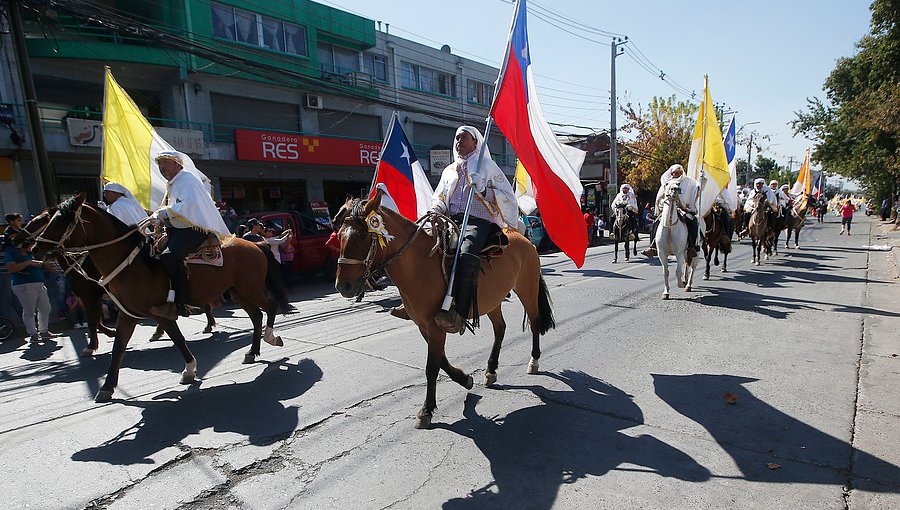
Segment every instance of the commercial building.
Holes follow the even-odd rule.
[[[235,0],[166,0],[144,1],[105,0],[93,2],[90,12],[77,1],[67,10],[47,10],[42,2],[21,2],[29,57],[48,153],[61,199],[85,191],[91,200],[99,199],[101,157],[104,66],[108,67],[164,138],[191,157],[213,182],[215,196],[230,203],[240,212],[267,209],[308,209],[310,202],[326,201],[334,210],[348,194],[359,196],[370,184],[381,143],[392,114],[396,111],[419,159],[436,184],[441,169],[447,164],[455,127],[465,123],[483,128],[498,69],[454,54],[450,47],[434,48],[395,36],[375,21],[306,0],[270,2]],[[44,206],[40,176],[33,162],[17,62],[7,29],[3,31],[0,65],[0,209],[36,213]],[[514,173],[515,155],[501,134],[495,133],[488,144],[496,161],[510,176]]]

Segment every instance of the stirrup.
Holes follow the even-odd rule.
[[[462,317],[454,308],[448,311],[441,310],[435,315],[434,320],[437,325],[446,333],[458,333],[462,330],[464,322],[465,322]]]

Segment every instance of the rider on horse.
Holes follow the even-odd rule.
[[[133,194],[127,188],[120,184],[114,182],[110,182],[104,186],[102,197],[107,211],[121,221],[126,225],[131,226],[139,223],[148,217],[147,213]]]
[[[745,218],[743,223],[745,227],[741,235],[747,235],[748,231],[749,219],[755,209],[755,203],[754,198],[758,193],[764,193],[771,209],[769,219],[771,224],[772,217],[777,209],[777,199],[774,191],[769,187],[765,186],[765,180],[761,178],[757,178],[754,182],[754,190],[748,196],[744,204],[744,212]]]
[[[699,222],[697,218],[697,198],[699,194],[699,185],[695,180],[685,175],[683,166],[675,163],[660,177],[661,185],[658,191],[655,203],[655,213],[656,219],[653,224],[651,242],[650,247],[642,252],[646,256],[653,257],[657,256],[656,241],[656,232],[660,222],[659,217],[666,190],[669,185],[677,184],[680,190],[678,204],[679,209],[685,213],[681,218],[686,224],[688,228],[688,253],[690,257],[694,257],[700,248],[698,244],[699,234]]]
[[[457,263],[453,292],[454,301],[450,311],[439,311],[434,320],[445,332],[454,333],[461,331],[472,307],[478,273],[481,266],[479,255],[493,234],[504,228],[516,228],[518,207],[513,189],[508,179],[492,159],[486,146],[480,166],[478,160],[484,141],[482,134],[475,127],[463,126],[456,130],[454,146],[455,161],[445,168],[435,191],[431,210],[451,217],[458,225],[462,223],[470,188],[474,186],[475,192],[470,209],[470,214],[466,230],[460,233],[460,254]]]
[[[164,151],[157,156],[156,161],[163,176],[168,180],[166,193],[159,209],[151,215],[165,224],[168,237],[168,245],[158,258],[170,277],[173,290],[169,291],[166,303],[153,306],[151,312],[162,317],[173,319],[179,314],[183,316],[191,315],[186,305],[191,304],[190,289],[184,261],[185,257],[196,251],[209,236],[216,236],[220,241],[231,235],[206,188],[199,178],[187,171],[183,171],[183,161],[180,153],[173,151]]]
[[[632,187],[628,184],[622,184],[619,192],[614,199],[612,205],[613,210],[616,212],[620,205],[624,207],[636,239],[638,235],[638,217],[639,213],[635,195]]]
[[[782,186],[780,188],[777,180],[771,180],[769,184],[771,189],[775,195],[777,206],[777,214],[787,220],[788,216],[785,210],[789,209],[788,205],[789,199]]]

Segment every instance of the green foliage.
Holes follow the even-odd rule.
[[[622,109],[628,120],[621,130],[635,135],[634,140],[623,147],[620,167],[624,173],[626,181],[635,187],[637,191],[655,191],[659,186],[659,178],[672,164],[679,163],[686,167],[698,108],[695,104],[679,100],[673,95],[667,98],[654,97],[645,111],[639,104],[636,112],[629,104]]]
[[[875,0],[870,7],[872,13],[871,32],[857,43],[858,52],[854,56],[838,59],[836,66],[825,82],[827,102],[816,98],[809,99],[805,110],[795,112],[797,118],[792,123],[795,134],[801,133],[815,141],[812,159],[823,166],[825,170],[858,180],[871,195],[888,195],[900,178],[900,97],[900,0]]]

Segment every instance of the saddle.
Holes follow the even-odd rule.
[[[189,254],[185,259],[185,264],[207,265],[217,267],[222,267],[224,262],[222,251],[221,243],[216,236],[211,234],[207,238],[198,248],[197,250]],[[151,247],[151,256],[156,256],[161,253],[166,249],[168,242],[168,237],[164,230],[153,235],[150,241]]]
[[[479,256],[480,259],[489,261],[493,258],[502,256],[503,252],[509,245],[509,240],[505,233],[498,228],[489,238],[484,248],[480,251]],[[449,239],[447,244],[448,248],[446,258],[452,259],[455,253],[459,238],[458,232],[454,231],[449,234]]]

